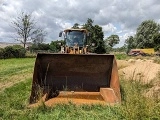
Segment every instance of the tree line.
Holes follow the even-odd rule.
[[[31,15],[31,14],[22,13],[16,18],[12,21],[13,27],[15,30],[17,34],[16,40],[20,41],[24,46],[25,48],[27,41],[32,41],[32,43],[33,43],[29,50],[50,50],[54,52],[59,52],[60,48],[62,44],[63,46],[64,42],[63,40],[60,41],[54,40],[49,44],[42,43],[45,41],[45,36],[48,34],[42,29],[37,27],[35,21]],[[141,23],[138,27],[134,36],[130,36],[125,40],[125,44],[121,48],[117,48],[117,49],[126,51],[127,53],[131,50],[129,49],[138,48],[155,48],[155,50],[159,50],[160,46],[160,32],[159,34],[160,29],[160,25],[153,20],[146,20]],[[88,39],[89,48],[91,52],[98,53],[107,53],[113,50],[115,50],[114,46],[119,43],[120,40],[118,35],[114,34],[111,35],[104,39],[104,35],[102,27],[98,25],[94,25],[94,20],[93,20],[89,18],[88,19],[80,28],[80,23],[75,23],[72,28],[76,28],[77,29],[81,28],[86,29],[91,33],[89,38]],[[91,45],[94,43],[94,46]]]
[[[130,36],[126,39],[125,44],[127,52],[131,51],[130,50],[130,49],[137,48],[142,48],[140,49],[147,48],[154,48],[157,52],[160,48],[160,32],[159,34],[160,29],[160,25],[153,20],[146,20],[142,22],[138,27],[136,31],[136,34],[134,36]]]

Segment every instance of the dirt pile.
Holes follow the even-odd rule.
[[[153,63],[153,60],[143,60],[139,59],[137,60],[131,59],[127,61],[126,60],[122,60],[118,61],[119,75],[121,77],[125,79],[126,80],[137,80],[143,83],[147,83],[152,82],[153,87],[147,90],[145,94],[145,95],[149,97],[153,97],[159,99],[160,99],[160,93],[159,95],[160,91],[160,64]]]
[[[135,60],[131,60],[131,59],[126,62],[128,66],[124,68],[120,69],[119,70],[119,74],[120,76],[126,78],[124,79],[134,80],[138,80],[144,83],[147,83],[154,79],[155,79],[155,78],[160,70],[160,65],[155,63],[154,64],[152,60],[139,60],[141,59]],[[119,61],[118,64],[121,64]],[[131,65],[128,65],[129,64]]]

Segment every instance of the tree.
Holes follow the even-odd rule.
[[[79,24],[77,23],[76,22],[72,28],[77,29],[79,29]]]
[[[97,52],[100,53],[100,52],[105,53],[104,49],[105,49],[103,38],[104,38],[104,34],[102,30],[102,27],[98,25],[93,25],[93,21],[94,22],[92,19],[88,18],[87,22],[83,25],[83,28],[86,29],[91,33],[89,38],[88,39],[88,44],[90,44],[94,43],[96,47],[92,46],[94,47],[91,47],[92,52],[96,52],[97,54]]]
[[[118,35],[113,35],[109,36],[106,40],[106,42],[110,47],[114,47],[117,43],[118,44],[120,40]]]
[[[136,47],[134,40],[135,42],[135,40],[133,36],[129,36],[125,41],[126,46],[127,50],[126,53],[127,51],[127,55],[128,54],[130,50]]]
[[[54,52],[59,52],[61,50],[61,46],[65,45],[64,44],[64,40],[58,41],[59,40],[55,41],[52,41],[50,45],[50,50]]]
[[[154,47],[154,43],[153,38],[154,34],[157,34],[159,32],[160,28],[159,23],[158,25],[155,21],[151,20],[145,20],[147,21],[143,21],[139,26],[137,29],[136,35],[135,38],[136,47],[139,48],[150,48]]]
[[[50,45],[48,44],[43,43],[40,43],[36,44],[32,44],[31,48],[30,46],[30,51],[33,52],[37,51],[38,50],[44,50],[45,51],[50,50]]]
[[[156,33],[158,34],[154,34],[153,39],[154,43],[154,47],[156,51],[160,51],[160,33]]]
[[[89,38],[88,39],[88,44],[90,44],[94,41],[93,36],[94,38],[93,32],[94,34],[93,21],[93,20],[88,18],[87,22],[83,25],[83,28],[86,29],[91,33]]]
[[[106,51],[105,46],[103,41],[99,41],[99,43],[95,49],[95,53],[99,54],[106,53]]]
[[[39,37],[36,35],[41,34],[41,38],[43,33],[42,30],[36,28],[34,19],[32,18],[31,14],[29,14],[22,12],[19,16],[12,21],[13,28],[14,28],[18,36],[17,36],[16,40],[21,42],[24,46],[24,49],[27,42],[28,41],[34,40],[38,39],[35,37]]]
[[[118,52],[126,52],[126,45],[123,45],[125,46],[114,48],[113,47],[113,51]]]
[[[45,40],[45,37],[47,33],[41,29],[38,29],[36,32],[31,38],[34,44],[40,44],[38,43],[42,44]]]

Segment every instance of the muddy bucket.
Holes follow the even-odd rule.
[[[46,100],[58,96],[60,91],[69,91],[90,92],[100,92],[101,96],[103,97],[104,101],[112,103],[119,102],[121,101],[120,93],[119,80],[118,74],[117,65],[114,55],[100,54],[50,54],[38,53],[37,56],[35,63],[34,70],[30,100],[30,103],[35,103],[39,100],[40,96],[47,94],[47,96]]]

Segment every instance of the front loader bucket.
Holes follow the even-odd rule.
[[[30,103],[36,103],[39,99],[40,95],[43,96],[43,95],[52,93],[52,97],[54,97],[58,96],[58,92],[61,91],[71,91],[96,92],[100,92],[101,96],[103,97],[104,101],[112,103],[119,102],[121,101],[120,89],[117,65],[114,55],[98,54],[52,54],[38,53],[37,56],[35,63],[33,78],[32,85],[32,89],[30,99]]]

